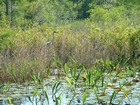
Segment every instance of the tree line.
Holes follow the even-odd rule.
[[[98,11],[96,8],[97,6],[103,9],[105,10],[103,11],[111,11],[113,7],[118,7],[116,8],[122,7],[128,10],[132,10],[132,8],[136,8],[137,11],[140,8],[139,3],[140,5],[140,1],[136,0],[91,0],[1,0],[0,3],[0,19],[1,25],[5,24],[5,23],[11,26],[12,27],[20,27],[24,29],[25,28],[31,27],[34,23],[36,23],[40,25],[46,23],[50,25],[63,25],[67,23],[72,22],[76,20],[87,19],[91,17],[91,15],[93,19],[93,15],[94,13],[94,17],[97,16],[96,18],[98,18],[98,16],[102,16],[104,13],[104,12]],[[132,14],[127,11],[127,16],[131,15]],[[95,12],[93,11],[96,10]]]

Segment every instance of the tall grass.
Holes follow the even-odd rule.
[[[39,73],[43,74],[43,73],[47,71],[47,68],[51,68],[53,73],[53,69],[60,67],[60,62],[62,68],[65,63],[72,65],[74,58],[78,63],[78,65],[82,64],[88,68],[92,67],[94,63],[97,59],[101,59],[104,61],[107,59],[109,59],[117,64],[119,63],[118,58],[121,57],[124,59],[130,59],[125,63],[136,64],[138,59],[140,47],[139,48],[140,33],[139,29],[132,26],[127,26],[123,24],[118,24],[104,28],[98,26],[98,24],[86,20],[84,21],[78,21],[65,26],[62,26],[55,29],[60,33],[55,34],[54,43],[49,47],[44,46],[47,41],[51,40],[52,36],[51,35],[54,29],[44,25],[40,26],[36,25],[34,27],[24,31],[20,30],[16,31],[12,37],[8,37],[8,44],[2,46],[1,54],[0,56],[1,62],[0,62],[2,69],[2,75],[0,76],[0,80],[5,80],[5,78],[8,80],[20,81],[28,79],[31,75],[35,75]],[[58,62],[54,62],[57,60]]]

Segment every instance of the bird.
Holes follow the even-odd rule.
[[[44,45],[46,45],[46,47],[50,47],[51,43],[52,45],[54,41],[54,34],[59,32],[56,31],[53,31],[52,35],[52,39]]]
[[[48,49],[48,47],[49,49],[52,44],[53,44],[54,40],[54,34],[59,32],[55,31],[53,31],[52,35],[52,39],[44,44],[45,49],[44,47],[45,53],[45,57],[47,55]]]

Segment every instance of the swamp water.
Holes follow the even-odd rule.
[[[116,76],[116,72],[111,74],[104,73],[102,76],[104,76],[103,80],[99,79],[96,83],[96,85],[92,86],[88,83],[88,80],[84,80],[84,78],[80,77],[76,83],[72,82],[72,77],[68,76],[69,80],[65,79],[67,78],[66,76],[62,76],[58,78],[55,75],[47,77],[49,78],[44,78],[42,84],[39,84],[34,81],[34,82],[20,84],[16,83],[5,84],[2,86],[1,84],[0,93],[0,105],[140,105],[140,73],[135,73],[137,74],[133,77],[129,76],[125,77],[127,75],[125,74],[121,74]],[[92,82],[96,82],[94,80],[94,78]]]

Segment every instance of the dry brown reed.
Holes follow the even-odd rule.
[[[54,68],[58,68],[57,60],[61,61],[62,66],[66,61],[68,57],[68,64],[71,64],[74,58],[78,63],[78,64],[82,64],[86,67],[88,68],[92,67],[94,62],[98,59],[109,59],[117,64],[118,62],[118,56],[124,56],[123,60],[124,59],[130,58],[131,54],[131,48],[134,52],[136,56],[137,55],[139,50],[138,46],[137,49],[132,49],[133,47],[138,45],[131,45],[130,47],[130,36],[128,36],[136,31],[134,29],[130,27],[132,31],[127,31],[130,29],[123,26],[114,26],[103,30],[98,27],[95,24],[94,29],[92,24],[90,24],[85,26],[85,27],[81,29],[77,28],[77,30],[72,26],[74,25],[70,25],[66,27],[61,27],[57,29],[60,32],[55,35],[54,43],[49,47],[51,48],[47,48],[43,45],[48,41],[51,40],[53,29],[46,27],[43,26],[38,28],[38,27],[22,32],[24,31],[22,31],[18,33],[11,39],[11,43],[1,51],[1,66],[3,71],[1,75],[0,79],[3,80],[6,78],[9,80],[13,80],[17,81],[20,80],[20,81],[28,79],[32,75],[37,75],[35,74],[40,73],[42,74],[47,71],[47,68],[52,68],[52,73]],[[21,78],[22,76],[22,79],[18,79]]]

